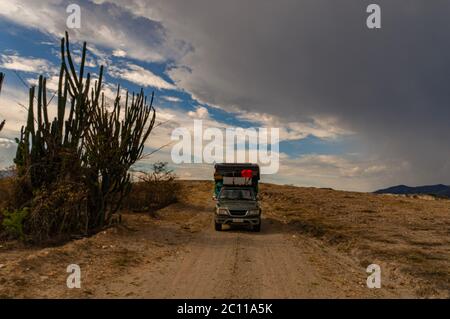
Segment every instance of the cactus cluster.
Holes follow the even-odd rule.
[[[15,162],[18,174],[28,185],[31,204],[34,194],[43,189],[51,190],[53,186],[65,181],[75,182],[82,186],[87,193],[87,213],[85,231],[100,228],[110,223],[112,216],[117,212],[124,197],[130,190],[131,185],[129,171],[130,167],[142,157],[144,145],[154,126],[156,113],[152,105],[153,93],[149,105],[142,89],[139,94],[126,95],[124,103],[121,101],[120,86],[112,105],[108,104],[102,90],[103,66],[100,67],[98,79],[94,82],[88,72],[85,77],[86,43],[83,44],[80,66],[77,73],[70,51],[68,33],[65,38],[61,39],[61,63],[56,103],[57,111],[54,119],[49,119],[50,102],[47,98],[46,79],[40,75],[37,87],[30,88],[27,123],[21,130]]]

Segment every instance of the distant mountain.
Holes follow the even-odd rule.
[[[450,186],[439,184],[437,185],[431,185],[425,186],[411,187],[404,185],[400,185],[387,188],[375,191],[374,193],[381,194],[413,194],[432,195],[442,197],[450,197]]]

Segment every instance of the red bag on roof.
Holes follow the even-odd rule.
[[[252,178],[253,173],[252,170],[246,169],[245,169],[241,171],[241,176],[247,178]]]

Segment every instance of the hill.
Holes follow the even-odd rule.
[[[381,194],[392,194],[415,195],[431,195],[441,197],[445,197],[450,198],[450,186],[440,184],[436,185],[429,185],[425,186],[411,187],[404,185],[400,185],[378,190],[374,193]]]

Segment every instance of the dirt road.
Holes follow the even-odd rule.
[[[264,219],[264,227],[261,233],[257,234],[244,229],[228,229],[219,233],[213,230],[210,211],[204,211],[201,218],[208,227],[203,228],[189,243],[184,246],[181,253],[172,255],[156,266],[138,267],[126,275],[98,290],[96,296],[117,296],[163,298],[297,298],[320,297],[355,297],[394,296],[393,291],[386,289],[379,291],[368,290],[365,281],[366,275],[363,268],[354,266],[352,261],[323,248],[320,244],[311,239],[298,237],[285,232],[283,227],[268,219]]]
[[[299,232],[297,228],[268,212],[265,216],[261,233],[255,233],[244,229],[226,228],[221,232],[214,231],[212,220],[213,203],[210,197],[210,184],[201,184],[194,193],[190,187],[183,200],[158,212],[156,216],[141,214],[124,214],[124,225],[107,230],[92,237],[71,242],[62,246],[42,249],[25,247],[19,248],[13,243],[0,247],[0,297],[89,298],[308,298],[335,298],[416,297],[416,283],[393,268],[382,266],[382,289],[369,289],[366,285],[366,265],[353,256],[313,236]],[[73,263],[80,265],[82,273],[82,289],[67,289],[66,284],[66,266]]]

